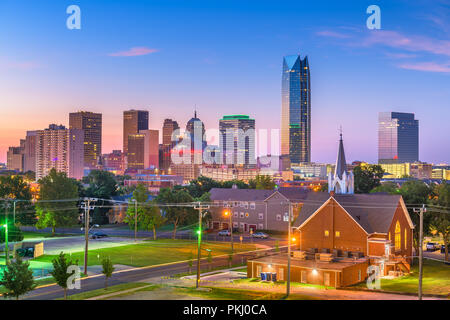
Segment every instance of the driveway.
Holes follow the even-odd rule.
[[[48,238],[39,238],[27,239],[26,242],[35,242],[44,241],[44,253],[48,255],[52,255],[59,254],[62,250],[62,252],[67,253],[83,251],[85,247],[85,240],[84,236],[72,236],[68,237]],[[107,238],[95,239],[89,239],[89,250],[99,249],[104,248],[122,246],[136,243],[132,238],[112,237],[105,237]],[[138,239],[137,243],[142,243],[143,241]]]

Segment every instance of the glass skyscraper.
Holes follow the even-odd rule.
[[[310,71],[307,56],[302,60],[299,55],[292,55],[290,56],[285,56],[283,60],[282,85],[282,105],[281,128],[281,155],[289,158],[290,162],[295,164],[311,162],[311,107],[310,84]]]
[[[419,125],[413,113],[387,112],[379,112],[379,118],[378,141],[378,161],[380,164],[393,163],[403,163],[419,161]]]

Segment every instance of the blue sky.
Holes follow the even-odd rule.
[[[160,130],[164,118],[174,118],[183,127],[196,107],[207,128],[217,128],[219,119],[225,114],[244,113],[256,118],[257,128],[279,128],[281,108],[281,76],[282,56],[292,54],[308,55],[311,70],[312,104],[312,160],[318,162],[333,162],[336,156],[339,125],[343,127],[347,159],[375,162],[377,158],[377,115],[379,111],[414,112],[420,123],[420,160],[431,162],[450,162],[449,134],[450,102],[450,0],[410,1],[245,1],[223,0],[194,1],[94,0],[49,1],[1,0],[0,8],[0,161],[5,161],[7,146],[18,144],[26,130],[41,129],[54,122],[68,124],[68,113],[80,109],[104,113],[104,152],[122,148],[122,111],[131,108],[144,108],[150,110],[150,127]],[[67,30],[66,25],[66,8],[73,3],[81,7],[81,30]],[[366,25],[366,7],[376,3],[381,9],[381,30],[367,30]]]

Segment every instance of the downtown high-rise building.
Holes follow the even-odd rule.
[[[226,115],[219,122],[219,132],[220,134],[219,149],[221,153],[223,164],[244,165],[256,165],[255,150],[255,120],[250,118],[248,115]]]
[[[283,57],[282,84],[282,103],[281,126],[281,155],[290,160],[290,163],[307,163],[311,162],[311,102],[310,79],[310,71],[307,56],[302,60],[299,55],[291,55]]]
[[[25,172],[29,171],[36,172],[36,153],[37,135],[37,131],[27,131],[24,147],[24,172]]]
[[[410,163],[419,161],[419,124],[413,113],[389,112],[380,112],[378,119],[378,161],[380,164],[395,163]]]
[[[125,155],[128,153],[128,136],[131,135],[138,134],[142,130],[148,130],[149,122],[149,112],[144,110],[129,110],[123,112],[123,151]]]
[[[136,134],[132,134],[128,136],[128,142],[127,169],[142,169],[159,168],[159,130],[140,130],[140,132]]]
[[[173,132],[179,129],[179,127],[178,122],[171,119],[165,119],[164,122],[162,129],[162,142],[163,146],[172,146],[174,142],[172,139]]]
[[[53,167],[59,172],[64,172],[69,178],[82,179],[84,171],[84,132],[80,129],[67,129],[65,126],[52,124],[46,129],[37,131],[36,144],[36,179],[38,180],[46,176]]]
[[[79,129],[83,130],[84,134],[84,166],[92,169],[96,167],[101,157],[102,145],[102,114],[98,113],[79,111],[80,112],[70,113],[69,116],[69,129]]]

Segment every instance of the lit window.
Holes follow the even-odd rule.
[[[336,231],[335,233],[335,237],[338,237],[336,238],[340,237],[340,231]]]
[[[329,235],[329,230],[325,230],[324,233],[325,237],[328,237]]]
[[[407,248],[407,230],[405,227],[404,232],[404,247],[406,251]]]
[[[398,220],[395,227],[395,250],[401,250],[401,230],[400,225]]]
[[[245,217],[248,218],[249,217],[249,213],[247,213],[249,212],[245,213]]]

